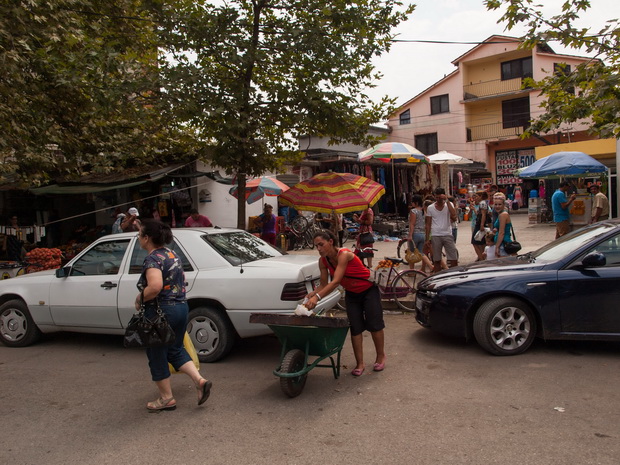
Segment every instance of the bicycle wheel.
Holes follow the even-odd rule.
[[[348,228],[344,228],[343,231],[343,235],[342,242],[343,246],[349,239],[349,233]]]
[[[408,248],[406,239],[400,239],[398,243],[397,250],[397,257],[400,258],[404,258],[405,256],[405,251]]]
[[[300,235],[304,232],[305,232],[309,225],[309,221],[303,216],[299,215],[293,219],[291,223],[291,227],[296,234]]]
[[[309,248],[310,250],[314,249],[314,241],[313,237],[315,232],[311,230],[307,230],[304,234],[304,239],[305,247]]]
[[[399,273],[397,277],[393,280],[390,292],[399,307],[404,311],[413,312],[415,309],[415,299],[418,283],[428,276],[424,273],[417,270],[406,270]]]

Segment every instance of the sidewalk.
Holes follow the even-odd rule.
[[[529,220],[527,210],[511,212],[511,220],[514,226],[515,234],[517,239],[523,247],[520,253],[536,250],[555,239],[555,223],[539,224],[529,224]],[[459,251],[459,264],[466,264],[476,260],[476,255],[471,244],[471,223],[468,221],[464,221],[459,224],[457,239],[457,247]],[[376,250],[373,266],[380,260],[386,257],[397,257],[396,252],[398,241],[376,241],[373,246]],[[318,258],[318,253],[314,250],[301,250],[299,251],[291,251],[288,253],[299,254],[307,254],[314,255]],[[350,241],[345,244],[345,247],[352,249],[354,244]]]
[[[523,247],[520,253],[536,250],[555,239],[555,223],[541,224],[529,224],[527,209],[522,212],[511,212],[511,219],[515,232],[516,237]],[[459,223],[457,239],[457,246],[459,253],[459,264],[466,264],[476,260],[476,254],[471,243],[471,224],[468,220]],[[379,241],[374,243],[374,248],[379,250],[375,253],[375,259],[382,259],[387,256],[396,256],[396,250],[398,242],[385,242]]]

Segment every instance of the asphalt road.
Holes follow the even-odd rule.
[[[620,343],[536,342],[526,354],[513,357],[493,357],[474,344],[441,336],[419,327],[411,314],[387,314],[386,319],[387,366],[383,373],[367,371],[359,379],[349,375],[354,361],[348,339],[342,352],[343,372],[336,381],[330,369],[316,368],[310,372],[304,392],[294,400],[284,396],[272,371],[279,362],[280,346],[274,336],[241,341],[223,362],[202,366],[201,372],[215,383],[208,403],[198,408],[193,387],[184,375],[172,376],[178,410],[156,414],[146,412],[145,403],[158,397],[149,376],[145,355],[140,351],[123,349],[121,337],[58,333],[31,347],[18,349],[0,348],[1,411],[0,464],[292,464],[508,464],[617,464],[620,460]],[[515,221],[520,242],[539,241],[554,228],[548,225],[521,226]],[[368,335],[364,340],[368,366],[373,360],[372,343]]]

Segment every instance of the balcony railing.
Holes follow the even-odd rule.
[[[467,141],[469,142],[479,140],[494,139],[506,137],[517,136],[523,133],[524,128],[522,126],[506,128],[504,130],[502,122],[470,127],[466,128],[467,132]]]
[[[522,78],[515,78],[508,80],[496,80],[477,83],[464,86],[464,100],[469,100],[486,97],[495,96],[517,92],[522,90]]]

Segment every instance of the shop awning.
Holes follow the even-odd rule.
[[[178,164],[155,170],[151,168],[141,168],[129,169],[121,173],[117,173],[85,176],[79,181],[59,183],[41,187],[28,189],[35,195],[58,194],[83,194],[100,192],[132,187],[146,183],[156,181],[187,165],[185,164]]]
[[[616,139],[598,139],[594,140],[576,142],[541,146],[535,148],[536,160],[546,157],[555,153],[564,151],[568,152],[572,151],[583,152],[600,161],[603,159],[615,159],[616,147]]]

